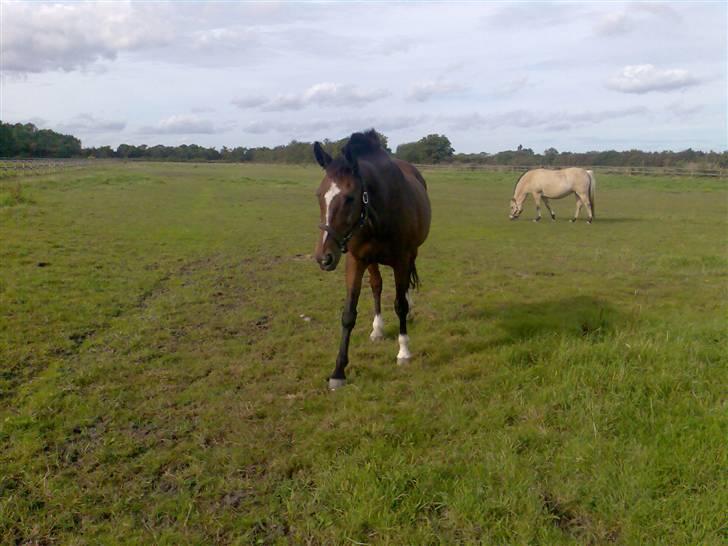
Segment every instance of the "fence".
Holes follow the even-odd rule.
[[[10,159],[0,158],[0,178],[14,176],[38,175],[43,174],[50,174],[73,167],[81,167],[93,164],[95,160],[82,159],[72,158],[68,159],[62,158],[38,158]]]
[[[658,175],[684,177],[701,177],[728,178],[728,169],[686,168],[671,167],[615,166],[596,166],[582,167],[593,170],[598,173],[615,174],[621,174],[627,176],[635,176],[642,175],[653,176]],[[517,173],[540,167],[554,169],[564,167],[538,166],[493,165],[472,163],[443,163],[441,164],[419,164],[418,168],[431,169],[455,169],[476,171],[481,170],[495,172],[513,172]]]

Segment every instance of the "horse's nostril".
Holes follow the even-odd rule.
[[[322,265],[326,266],[330,265],[333,261],[333,257],[332,254],[326,254],[323,259],[322,261]]]

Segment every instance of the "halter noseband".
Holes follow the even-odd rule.
[[[362,188],[362,207],[359,220],[348,230],[344,236],[340,238],[332,227],[324,224],[319,224],[319,228],[329,234],[329,235],[338,246],[342,254],[345,254],[348,250],[347,245],[353,236],[356,229],[362,227],[366,222],[368,218],[368,209],[369,199],[367,190],[363,179],[356,173],[357,179],[361,182]]]

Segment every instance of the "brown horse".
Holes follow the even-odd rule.
[[[314,143],[314,156],[326,173],[316,193],[319,201],[322,234],[316,243],[315,258],[324,271],[334,271],[342,255],[346,254],[346,276],[347,294],[342,316],[342,335],[335,368],[329,380],[329,388],[336,389],[346,384],[345,369],[347,365],[350,335],[357,319],[357,307],[364,271],[368,269],[375,310],[371,340],[382,338],[381,298],[382,280],[378,263],[393,267],[396,291],[395,310],[399,319],[399,351],[396,361],[401,364],[410,360],[406,320],[409,309],[407,294],[409,288],[417,286],[419,281],[415,265],[418,248],[425,240],[429,232],[431,213],[425,182],[418,170],[407,162],[391,158],[382,147],[375,130],[364,133],[354,133],[343,147],[340,156],[334,159],[326,153],[319,142]]]

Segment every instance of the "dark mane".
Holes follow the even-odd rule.
[[[369,155],[383,150],[378,136],[374,128],[362,133],[361,132],[353,133],[346,144],[342,147],[341,152],[344,157],[351,163],[360,157]]]

